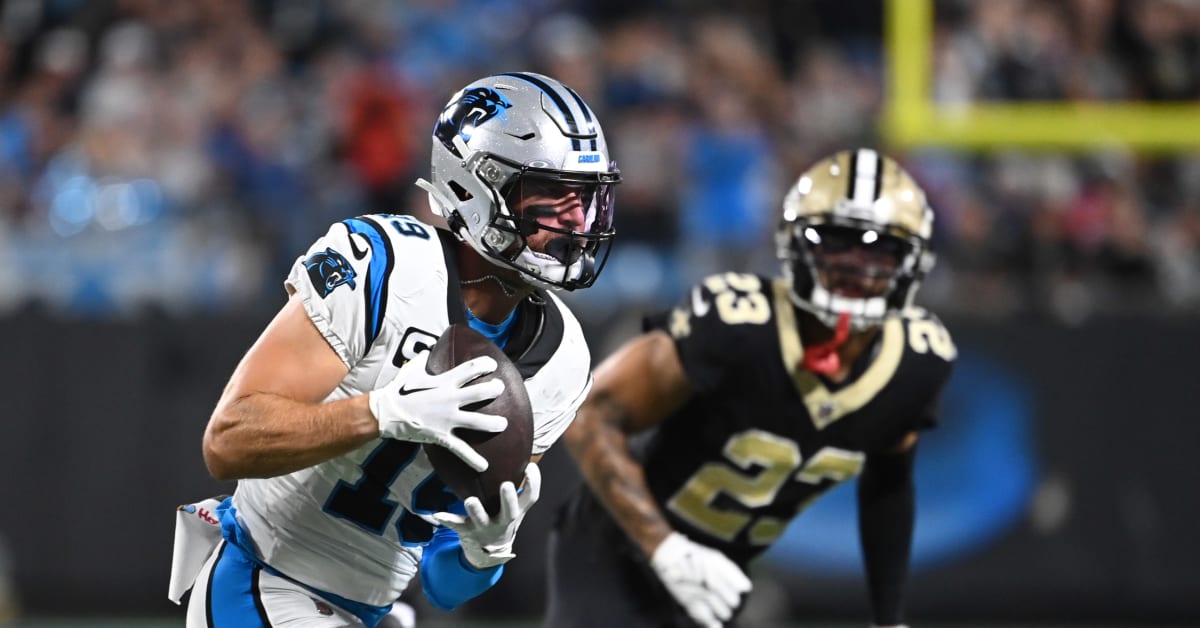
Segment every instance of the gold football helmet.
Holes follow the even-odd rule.
[[[799,177],[784,199],[782,218],[776,232],[777,252],[791,286],[791,297],[796,305],[816,315],[826,326],[835,327],[841,317],[848,316],[851,328],[859,331],[879,324],[910,306],[921,281],[936,261],[930,247],[933,213],[922,190],[894,160],[868,148],[839,152],[817,163]]]

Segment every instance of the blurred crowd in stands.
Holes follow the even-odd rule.
[[[623,305],[671,302],[688,282],[718,268],[776,271],[771,233],[785,188],[810,163],[829,151],[861,145],[882,146],[878,120],[885,96],[882,2],[870,0],[749,0],[733,3],[674,0],[188,0],[8,0],[0,4],[0,313],[33,304],[72,316],[125,316],[149,310],[185,314],[273,310],[282,301],[285,270],[332,221],[366,212],[428,213],[426,199],[411,183],[427,171],[431,124],[451,92],[479,75],[519,69],[546,72],[574,87],[598,110],[626,181],[617,192],[618,243],[608,269],[593,289],[575,296],[584,317],[604,317]],[[940,311],[984,316],[1047,315],[1074,322],[1096,312],[1200,312],[1200,151],[1152,155],[1114,149],[1099,153],[892,151],[927,189],[937,215],[938,267],[927,283],[922,299]],[[1177,0],[937,1],[933,98],[944,103],[1000,100],[1195,101],[1200,94],[1200,4]]]

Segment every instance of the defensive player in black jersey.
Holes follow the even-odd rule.
[[[913,296],[934,259],[929,247],[933,216],[923,192],[895,161],[870,149],[833,154],[804,173],[787,195],[776,239],[784,273],[780,279],[732,273],[711,276],[692,288],[681,304],[664,316],[648,319],[649,331],[629,341],[596,369],[594,386],[565,438],[587,482],[564,505],[551,538],[547,627],[731,626],[752,584],[744,573],[748,562],[769,547],[796,514],[835,484],[858,476],[859,525],[874,625],[900,626],[914,515],[913,459],[919,431],[934,425],[937,401],[955,356],[955,347],[939,320],[912,305]]]

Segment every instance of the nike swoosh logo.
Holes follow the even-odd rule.
[[[705,316],[708,312],[711,306],[711,304],[701,298],[701,288],[698,286],[692,290],[692,307],[694,315],[698,318]]]
[[[430,387],[409,389],[402,385],[402,386],[398,391],[398,395],[405,396],[414,393],[422,392],[433,389]]]
[[[350,247],[353,255],[356,260],[363,260],[371,250],[368,248],[361,251],[356,245],[356,241],[355,234],[351,233],[349,236]]]

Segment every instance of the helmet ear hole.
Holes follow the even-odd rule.
[[[472,194],[456,181],[450,180],[447,184],[454,193],[460,202],[465,202],[470,200],[475,197]]]

